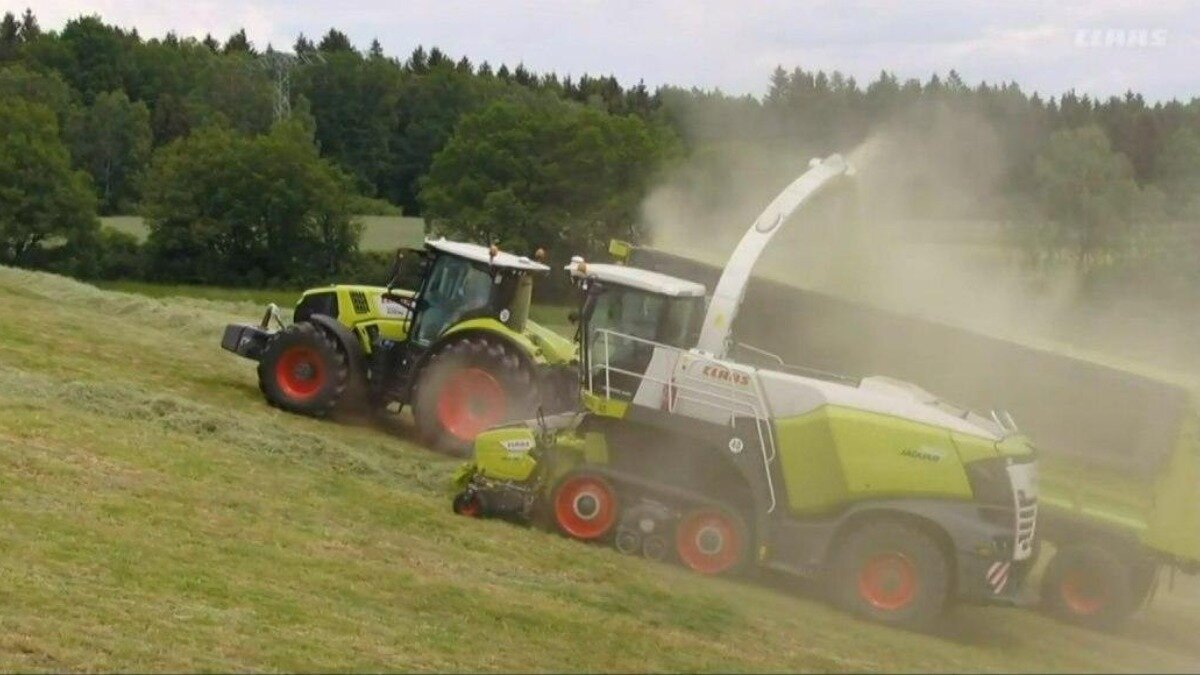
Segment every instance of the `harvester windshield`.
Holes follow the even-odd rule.
[[[702,285],[656,273],[618,265],[572,263],[568,268],[577,279],[587,281],[587,293],[582,314],[583,362],[588,367],[607,371],[612,388],[629,393],[648,368],[656,344],[686,349],[694,346],[699,334],[705,308],[705,290]],[[632,377],[628,389],[621,386],[619,382]]]

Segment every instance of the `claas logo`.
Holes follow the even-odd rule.
[[[742,372],[734,371],[719,365],[706,365],[702,371],[703,375],[711,379],[728,382],[738,386],[744,386],[749,385],[750,379],[748,375]]]

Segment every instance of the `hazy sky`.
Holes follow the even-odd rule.
[[[98,12],[107,22],[137,28],[145,36],[158,36],[173,28],[178,34],[201,36],[209,32],[221,39],[243,26],[256,46],[291,47],[298,32],[317,38],[332,25],[347,33],[361,49],[377,37],[389,55],[407,55],[417,44],[436,45],[456,57],[465,54],[474,62],[524,63],[533,70],[616,75],[621,81],[719,88],[732,93],[762,94],[774,66],[838,69],[864,81],[886,68],[903,77],[926,77],[956,68],[967,82],[1015,80],[1026,89],[1055,94],[1072,88],[1082,93],[1106,95],[1132,89],[1154,99],[1200,96],[1200,2],[1091,0],[1075,2],[937,0],[933,1],[825,0],[473,0],[332,1],[328,0],[186,0],[167,3],[142,0],[46,0],[32,4],[44,28],[59,29],[69,17]]]

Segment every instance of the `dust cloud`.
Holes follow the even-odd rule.
[[[843,151],[857,174],[796,215],[774,241],[758,265],[759,276],[880,308],[1030,345],[1115,361],[1126,360],[1169,371],[1200,372],[1200,322],[1132,287],[1099,298],[1074,267],[1031,270],[1011,234],[1017,217],[1006,197],[1018,160],[1007,154],[996,129],[983,116],[945,104],[926,104],[877,126],[861,144]],[[777,193],[804,170],[815,153],[802,139],[778,138],[769,143],[738,141],[705,144],[648,196],[643,206],[641,227],[649,246],[718,266],[722,265],[748,226]],[[743,131],[697,118],[693,130],[706,138],[747,138]]]

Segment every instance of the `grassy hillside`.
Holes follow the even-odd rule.
[[[915,635],[861,623],[825,606],[783,579],[762,585],[714,580],[499,522],[467,520],[450,514],[447,479],[456,463],[378,429],[288,416],[262,403],[250,364],[218,349],[223,323],[257,318],[257,302],[149,297],[102,290],[49,275],[0,268],[0,538],[0,670],[459,670],[1120,671],[1200,669],[1200,587],[1185,583],[1116,637],[1072,629],[1026,611],[961,608],[937,635]]]
[[[402,246],[419,246],[424,238],[424,220],[418,217],[394,216],[357,216],[364,227],[360,246],[362,251],[390,251]],[[135,216],[113,216],[100,219],[103,226],[131,234],[141,239],[145,238],[147,230],[142,218]]]

